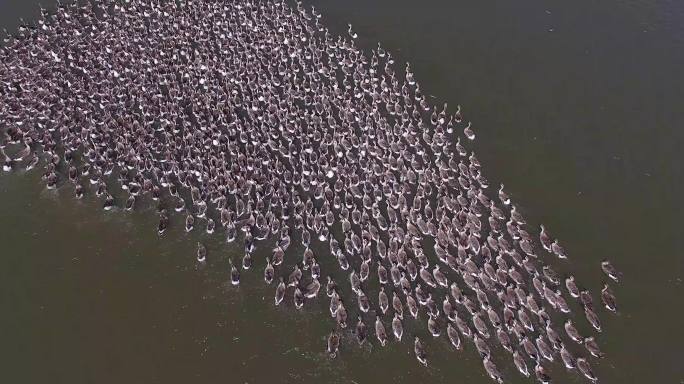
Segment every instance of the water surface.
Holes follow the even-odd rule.
[[[435,96],[434,103],[460,104],[477,133],[475,149],[490,182],[504,182],[531,224],[545,223],[564,244],[571,262],[554,264],[561,272],[571,272],[596,295],[605,279],[598,264],[606,256],[624,273],[624,282],[614,287],[620,309],[618,317],[600,310],[604,331],[597,339],[608,358],[591,362],[602,383],[681,383],[684,378],[681,323],[684,238],[684,211],[679,204],[684,193],[684,132],[684,4],[673,1],[565,1],[359,0],[306,1],[322,11],[325,23],[340,34],[351,21],[365,50],[381,41],[401,62],[409,60],[424,92]],[[326,313],[327,299],[302,310],[272,307],[273,287],[265,287],[260,277],[264,261],[256,256],[255,271],[243,274],[240,288],[228,286],[228,258],[242,256],[216,236],[184,233],[179,217],[161,239],[156,234],[157,219],[150,201],[133,213],[103,212],[94,197],[75,202],[70,186],[47,192],[36,172],[0,174],[0,377],[11,383],[186,383],[190,382],[281,383],[490,383],[472,346],[456,354],[444,339],[428,343],[431,365],[427,371],[416,363],[410,343],[360,349],[350,340],[343,343],[340,358],[332,362],[324,356],[325,337],[334,324]],[[38,1],[5,1],[0,22],[8,31],[16,28],[20,16],[28,20],[38,14]],[[199,270],[194,261],[195,242],[202,239],[209,246],[208,266]],[[555,364],[550,371],[556,382],[581,383],[585,380]],[[511,371],[508,355],[496,354],[508,383],[530,383]],[[301,250],[293,251],[289,262],[301,258]],[[586,322],[578,321],[582,332],[589,333]]]

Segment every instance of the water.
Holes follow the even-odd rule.
[[[401,61],[410,61],[424,92],[435,96],[434,102],[460,104],[477,133],[476,152],[491,183],[503,182],[533,226],[542,221],[563,241],[571,262],[553,264],[562,272],[571,272],[596,295],[604,279],[598,262],[608,256],[624,274],[624,283],[614,286],[620,313],[618,317],[599,310],[604,330],[597,340],[608,358],[591,362],[602,383],[682,383],[681,348],[684,336],[680,328],[684,241],[683,211],[678,199],[684,191],[681,123],[684,119],[684,4],[668,1],[490,1],[406,0],[344,1],[314,2],[334,31],[343,32],[351,21],[364,49],[380,41]],[[415,361],[410,343],[360,349],[348,338],[343,343],[340,358],[332,362],[324,356],[325,337],[334,324],[326,314],[327,299],[302,311],[273,307],[273,289],[262,284],[263,257],[255,257],[254,271],[243,274],[240,288],[228,286],[228,256],[241,257],[216,236],[183,232],[179,217],[161,240],[156,233],[156,216],[149,201],[133,213],[103,212],[97,200],[74,201],[70,187],[47,192],[35,172],[0,175],[0,368],[4,381],[22,383],[139,383],[236,382],[444,383],[449,382],[490,383],[471,345],[458,354],[449,347],[445,338],[427,343],[432,367],[426,370]],[[16,28],[19,16],[28,19],[37,15],[37,1],[25,1],[3,7],[0,22],[9,30]],[[209,246],[208,267],[198,270],[194,261],[195,243],[201,239]],[[550,371],[556,382],[581,383],[585,380],[555,364]],[[496,353],[508,383],[529,383],[510,370],[510,361]],[[585,320],[577,320],[581,332],[588,333]],[[301,258],[301,250],[295,250],[289,260]],[[407,324],[407,336],[416,325]]]

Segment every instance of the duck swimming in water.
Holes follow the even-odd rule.
[[[242,267],[244,270],[248,270],[251,268],[252,264],[252,260],[251,253],[247,252],[246,252],[242,259]]]
[[[286,286],[284,282],[282,277],[279,277],[279,282],[276,288],[275,299],[275,305],[278,306],[283,301],[286,289]]]
[[[168,226],[169,219],[164,209],[162,209],[160,213],[158,227],[158,234],[161,235],[164,233]]]
[[[197,244],[197,248],[196,257],[198,262],[202,263],[206,261],[207,250],[205,246],[202,243],[198,242]]]
[[[616,300],[614,295],[608,284],[604,284],[604,286],[601,292],[601,297],[605,307],[612,312],[616,312],[617,311]]]
[[[621,273],[617,271],[617,269],[613,266],[611,262],[605,259],[601,262],[601,268],[602,270],[605,274],[616,282],[619,282],[620,276],[621,278]]]
[[[229,259],[231,270],[230,275],[231,283],[234,287],[240,284],[240,273],[238,269],[235,266],[232,261],[232,259]]]
[[[416,358],[418,362],[427,367],[428,363],[427,359],[427,355],[424,347],[421,341],[418,337],[414,337],[414,351]]]
[[[535,375],[538,381],[542,384],[550,384],[551,382],[551,378],[544,367],[541,364],[537,363],[535,367]]]
[[[266,260],[267,261],[266,265],[264,269],[264,280],[267,285],[269,285],[272,283],[274,276],[274,268],[269,257],[267,257]]]
[[[588,379],[592,382],[596,382],[599,380],[598,379],[595,375],[591,367],[585,358],[579,357],[576,362],[577,363],[577,367],[582,374]]]
[[[380,343],[383,347],[386,345],[387,341],[387,336],[384,324],[382,322],[379,315],[376,316],[375,325],[375,329],[376,337]]]
[[[451,343],[457,350],[461,350],[462,346],[460,337],[457,330],[454,328],[451,322],[450,321],[447,325],[447,335]]]
[[[392,322],[392,327],[393,333],[397,341],[401,341],[403,333],[403,326],[401,320],[398,315],[399,314],[395,313]]]
[[[334,329],[329,335],[327,341],[327,352],[330,358],[333,358],[337,357],[340,341],[340,336]]]
[[[601,351],[593,336],[584,339],[584,344],[586,349],[595,357],[600,358],[604,357],[604,355]]]

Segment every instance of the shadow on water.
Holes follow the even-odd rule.
[[[620,308],[619,317],[600,311],[605,331],[597,338],[608,358],[591,362],[603,383],[676,383],[684,380],[681,364],[681,309],[684,238],[683,212],[678,200],[684,190],[683,132],[678,128],[684,116],[684,49],[683,5],[671,1],[572,2],[527,0],[515,3],[493,0],[471,3],[441,0],[403,1],[315,1],[327,24],[335,33],[343,33],[351,21],[366,51],[380,41],[402,62],[409,60],[425,92],[435,96],[433,103],[461,104],[478,135],[475,149],[491,182],[504,182],[533,226],[542,221],[563,241],[572,261],[557,268],[574,274],[582,284],[597,293],[604,280],[598,262],[606,256],[625,273],[624,283],[614,287]],[[443,340],[428,343],[432,367],[426,370],[416,364],[409,343],[359,349],[347,334],[339,358],[331,362],[324,354],[325,336],[330,330],[326,299],[297,313],[288,300],[283,308],[273,308],[273,288],[262,284],[263,252],[255,257],[254,271],[243,273],[239,289],[228,285],[228,257],[238,262],[242,255],[217,236],[184,233],[178,216],[162,239],[156,235],[156,216],[149,202],[133,213],[101,211],[97,200],[74,201],[69,187],[47,192],[35,173],[0,175],[0,315],[2,376],[10,382],[92,383],[271,382],[410,383],[489,382],[472,347],[455,354]],[[37,1],[13,1],[4,5],[0,20],[9,31],[38,14]],[[208,266],[199,269],[193,257],[198,239],[209,245]],[[585,382],[554,364],[551,374],[563,382]],[[507,382],[531,382],[506,369]],[[301,258],[301,250],[289,253],[290,263]]]

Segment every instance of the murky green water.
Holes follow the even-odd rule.
[[[608,256],[624,274],[624,283],[614,287],[620,309],[619,317],[600,310],[604,331],[597,339],[608,358],[591,362],[602,383],[681,383],[684,379],[681,320],[684,247],[684,211],[680,206],[684,190],[684,70],[684,4],[672,1],[483,1],[327,0],[314,2],[328,24],[341,33],[351,21],[365,49],[380,41],[402,61],[409,60],[424,91],[453,105],[460,104],[477,132],[476,152],[491,183],[504,182],[533,226],[542,221],[563,241],[572,261],[555,265],[561,272],[571,272],[596,294],[604,281],[598,262]],[[432,367],[424,370],[415,362],[410,344],[390,343],[387,348],[358,349],[353,341],[344,341],[340,358],[332,362],[324,355],[325,337],[333,325],[326,312],[327,299],[298,312],[291,308],[273,308],[273,287],[266,288],[261,279],[263,260],[257,256],[254,271],[243,274],[239,289],[228,285],[228,258],[241,256],[218,236],[184,233],[178,217],[162,239],[156,235],[157,218],[149,201],[133,213],[103,212],[94,198],[75,201],[70,187],[47,192],[36,171],[0,175],[0,378],[6,383],[313,383],[490,383],[472,346],[456,354],[444,339],[428,343]],[[12,31],[20,18],[37,14],[37,1],[3,2],[0,22]],[[556,364],[550,370],[557,383],[581,383],[585,380]],[[209,245],[208,265],[199,271],[193,258],[197,239]],[[509,359],[501,362],[507,382],[531,383],[510,370]],[[295,249],[290,260],[299,259],[302,253]],[[580,331],[589,332],[582,320]]]

